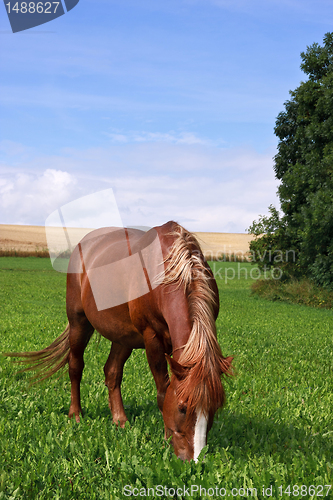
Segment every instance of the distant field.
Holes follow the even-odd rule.
[[[44,252],[47,248],[47,243],[44,226],[5,225],[0,225],[0,251],[6,252],[13,251],[25,253]],[[197,232],[196,235],[200,243],[206,257],[211,258],[215,258],[222,254],[235,254],[239,256],[245,256],[249,250],[249,246],[252,236],[247,234],[229,233]]]
[[[221,309],[217,323],[218,337],[224,355],[234,355],[237,376],[225,384],[228,402],[224,410],[218,413],[208,437],[208,450],[198,463],[184,463],[175,457],[170,446],[163,440],[163,420],[157,408],[155,386],[143,350],[134,351],[125,366],[123,389],[124,404],[130,421],[125,429],[117,429],[111,422],[103,376],[103,369],[111,344],[102,338],[99,345],[96,336],[92,338],[86,352],[82,388],[82,402],[84,417],[80,424],[68,420],[70,385],[67,373],[58,380],[54,377],[28,389],[28,374],[16,374],[18,367],[8,359],[0,357],[1,396],[0,401],[0,499],[41,500],[85,500],[124,499],[123,487],[129,485],[143,492],[158,485],[168,488],[168,494],[158,497],[164,499],[223,498],[205,494],[203,488],[225,488],[228,498],[288,499],[293,498],[323,498],[332,500],[333,464],[333,390],[332,381],[333,359],[333,312],[259,299],[250,294],[250,285],[259,273],[248,263],[215,263],[211,265],[219,286]],[[18,351],[37,350],[50,344],[65,327],[65,275],[52,270],[49,259],[0,257],[0,351]],[[187,495],[172,495],[172,488],[188,488],[192,486],[201,487],[203,491]]]

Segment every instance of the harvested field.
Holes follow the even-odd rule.
[[[47,244],[44,226],[8,225],[0,225],[0,255],[9,255],[34,256],[32,255],[48,256]]]
[[[43,255],[48,256],[46,235],[44,226],[12,225],[0,225],[0,255]],[[204,255],[209,259],[215,260],[222,257],[220,255],[235,255],[239,257],[244,257],[249,250],[249,246],[252,236],[247,234],[233,233],[201,232],[196,232],[195,234],[202,248]]]
[[[239,233],[228,233],[206,232],[196,232],[195,234],[200,244],[206,258],[210,260],[217,260],[221,258],[221,255],[233,255],[237,257],[241,260],[246,257],[249,251],[249,245],[253,237],[252,235]]]

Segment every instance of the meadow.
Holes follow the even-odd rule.
[[[156,404],[156,390],[143,350],[134,351],[125,366],[122,393],[129,421],[124,429],[116,428],[111,421],[103,375],[103,368],[111,343],[94,335],[86,351],[81,393],[84,417],[79,424],[68,420],[70,389],[68,374],[50,379],[29,388],[29,373],[17,373],[18,367],[8,358],[0,356],[0,499],[79,499],[100,500],[144,497],[189,499],[194,498],[333,498],[333,336],[333,311],[311,308],[301,305],[267,301],[251,294],[250,287],[258,272],[248,263],[212,262],[212,267],[219,285],[221,309],[217,323],[218,337],[224,355],[234,355],[237,375],[226,382],[227,404],[217,415],[198,463],[184,463],[175,457],[169,444],[163,439],[163,421]],[[66,327],[65,298],[65,275],[53,271],[48,259],[11,257],[0,257],[0,301],[1,307],[0,352],[38,350],[52,342]]]

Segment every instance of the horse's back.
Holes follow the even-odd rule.
[[[173,221],[169,221],[161,226],[154,227],[148,231],[144,231],[134,228],[105,227],[94,230],[87,234],[74,249],[69,264],[68,273],[83,273],[90,269],[107,265],[121,260],[139,252],[143,251],[155,242],[154,248],[155,248],[165,255],[168,251],[173,242],[173,238],[171,234],[177,224]]]
[[[135,229],[111,228],[103,228],[93,231],[84,237],[79,244],[80,258],[83,262],[86,270],[107,265],[108,264],[119,261],[129,256],[131,252],[130,247],[141,238],[145,233],[142,231]]]
[[[80,242],[71,258],[71,266],[72,272],[68,274],[67,291],[67,301],[68,309],[76,311],[80,310],[89,320],[96,330],[108,339],[136,347],[144,347],[142,337],[138,335],[142,323],[146,324],[146,316],[152,314],[152,307],[154,300],[150,292],[158,286],[155,282],[155,278],[164,267],[163,262],[163,255],[157,230],[153,229],[146,232],[135,229],[111,228],[103,228],[90,233]]]

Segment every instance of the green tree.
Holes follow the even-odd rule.
[[[278,115],[274,131],[279,139],[278,151],[274,159],[274,172],[281,183],[278,189],[282,212],[282,216],[270,206],[270,217],[261,217],[250,226],[249,231],[257,237],[251,244],[251,250],[256,256],[264,245],[269,245],[272,251],[294,249],[296,257],[294,263],[263,261],[259,265],[280,266],[285,276],[301,277],[306,276],[313,279],[319,284],[333,289],[333,33],[327,33],[324,38],[324,46],[314,44],[301,54],[302,63],[300,67],[309,78],[295,90],[290,92],[291,99],[285,103],[285,110]]]

